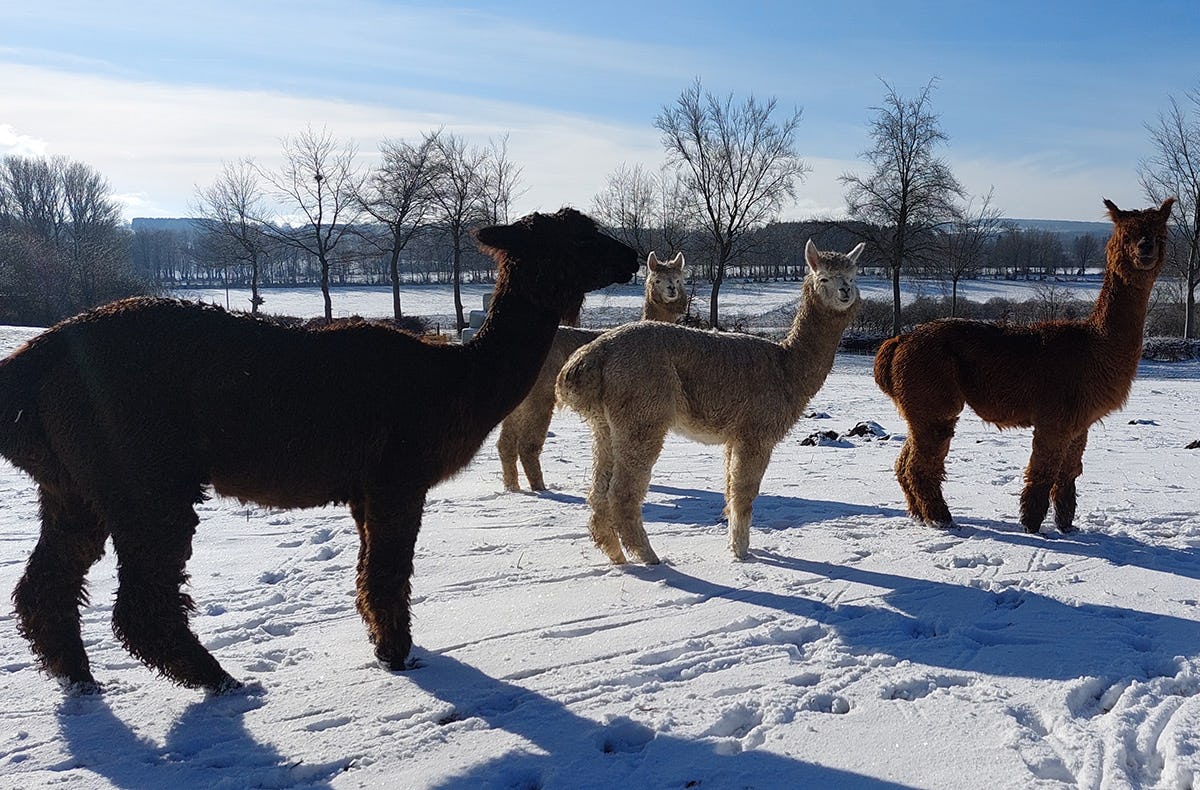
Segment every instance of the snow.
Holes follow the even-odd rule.
[[[726,282],[720,293],[721,318],[726,321],[741,319],[753,326],[769,326],[779,322],[790,323],[794,310],[784,310],[781,315],[779,308],[794,308],[801,287],[798,282],[747,282],[734,280]],[[643,297],[642,284],[612,286],[587,296],[581,319],[584,326],[611,326],[640,317]],[[334,288],[331,294],[333,317],[384,317],[392,315],[391,296],[389,287],[351,286]],[[448,286],[414,285],[401,287],[402,311],[406,314],[426,316],[443,327],[453,327],[453,300]],[[317,287],[305,288],[267,288],[260,292],[266,301],[261,310],[273,314],[313,317],[324,316],[323,298]],[[980,302],[999,297],[1020,300],[1035,298],[1043,282],[981,279],[961,282],[958,296]],[[246,288],[182,289],[175,295],[241,310],[249,309],[250,290]],[[947,282],[913,280],[905,282],[901,299],[907,303],[920,296],[935,298],[949,295]],[[1059,291],[1078,299],[1094,299],[1100,288],[1100,279],[1092,277],[1052,283]],[[891,303],[891,281],[859,277],[858,284],[863,297]],[[465,311],[484,309],[484,298],[492,291],[489,284],[465,284],[460,291]],[[709,290],[707,282],[696,281],[691,313],[707,318]]]
[[[111,552],[94,569],[82,629],[103,696],[67,697],[38,670],[9,610],[0,613],[0,786],[27,788],[746,788],[1193,788],[1200,784],[1200,452],[1183,446],[1199,437],[1200,363],[1143,364],[1126,408],[1094,427],[1083,463],[1077,533],[1025,535],[1015,521],[1030,432],[995,430],[965,412],[949,458],[946,491],[958,525],[944,532],[910,522],[891,469],[905,426],[871,379],[869,357],[842,355],[810,410],[776,450],[755,506],[749,561],[735,562],[726,548],[721,450],[669,436],[644,507],[647,532],[664,565],[611,567],[586,534],[591,436],[572,412],[556,414],[542,459],[550,492],[503,493],[493,435],[467,470],[430,492],[416,558],[413,600],[416,669],[392,674],[377,666],[352,600],[358,535],[344,507],[281,512],[218,498],[203,505],[191,563],[194,629],[227,669],[252,685],[245,693],[215,698],[171,685],[124,652],[110,630],[116,566]],[[36,492],[30,480],[0,460],[0,589],[11,591],[37,538]],[[0,328],[0,353],[15,347],[31,330]],[[803,438],[828,429],[844,436],[835,444],[802,445]],[[845,437],[858,422],[874,422],[883,430]]]

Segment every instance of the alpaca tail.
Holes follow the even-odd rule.
[[[585,346],[571,355],[559,373],[556,382],[556,398],[559,403],[570,407],[585,417],[603,412],[602,396],[605,349],[602,345],[593,343]]]
[[[893,358],[901,342],[901,336],[895,336],[884,341],[879,348],[874,358],[874,378],[879,389],[890,397],[894,397],[894,389],[892,371]]]

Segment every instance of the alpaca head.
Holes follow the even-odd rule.
[[[1118,272],[1129,276],[1136,271],[1150,274],[1152,278],[1157,276],[1165,260],[1169,218],[1175,198],[1167,198],[1160,207],[1140,210],[1123,210],[1105,198],[1104,203],[1114,224],[1114,230],[1107,247],[1109,267],[1131,270]]]
[[[670,305],[684,298],[685,293],[684,282],[684,268],[685,262],[683,253],[678,253],[669,262],[661,262],[653,251],[648,254],[647,262],[646,293],[649,300],[659,304]]]
[[[823,304],[833,310],[840,311],[848,310],[859,303],[860,294],[856,284],[857,260],[866,246],[861,242],[848,253],[819,251],[811,239],[806,243],[805,258],[809,269],[808,282],[816,298]]]
[[[553,214],[532,213],[510,224],[480,228],[473,233],[482,250],[493,257],[498,267],[497,294],[503,289],[520,294],[539,306],[551,310],[561,318],[577,315],[584,296],[588,292],[617,282],[628,282],[639,268],[636,252],[629,246],[601,232],[594,220],[572,208],[566,207]]]

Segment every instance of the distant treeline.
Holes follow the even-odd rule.
[[[201,287],[219,285],[246,286],[250,279],[249,265],[223,257],[223,246],[214,242],[202,219],[135,219],[132,224],[131,261],[133,272],[156,288]],[[1105,235],[1074,230],[1054,231],[1008,224],[991,240],[976,270],[969,273],[967,278],[1039,279],[1078,275],[1103,266]],[[757,281],[794,280],[804,277],[803,243],[811,237],[820,248],[850,250],[863,236],[854,223],[828,221],[776,222],[756,232],[743,255],[728,266],[727,277]],[[405,250],[401,262],[402,279],[409,283],[443,283],[450,282],[452,247],[433,232],[417,236]],[[260,264],[260,284],[268,286],[317,285],[321,272],[317,259],[297,249],[281,245],[271,250]],[[369,243],[346,244],[330,271],[335,284],[388,284],[388,260]],[[705,248],[705,237],[698,232],[689,234],[679,250],[659,250],[660,255],[683,251],[694,276],[708,280],[712,257]],[[463,273],[466,282],[490,282],[496,275],[490,258],[471,249],[463,257]],[[915,276],[939,278],[938,260],[918,262],[909,270]],[[872,260],[869,251],[862,261],[867,276],[881,272],[882,264]],[[359,229],[360,239],[374,231],[369,225]]]

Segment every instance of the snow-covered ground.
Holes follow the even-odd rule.
[[[721,450],[669,437],[644,508],[647,532],[664,565],[610,567],[586,534],[591,437],[572,412],[557,414],[543,458],[549,493],[504,493],[492,439],[463,474],[431,491],[417,551],[413,598],[417,669],[392,674],[376,665],[353,602],[356,529],[343,507],[279,512],[217,498],[203,505],[191,563],[194,629],[229,671],[254,685],[248,693],[212,698],[168,684],[124,652],[109,628],[116,570],[111,553],[95,567],[82,628],[104,696],[67,698],[37,670],[7,606],[0,610],[0,787],[207,788],[830,788],[1196,788],[1200,777],[1200,453],[1184,446],[1200,437],[1200,364],[1144,364],[1126,408],[1094,427],[1086,454],[1076,533],[1027,535],[1014,522],[1030,433],[997,431],[964,413],[950,457],[946,492],[959,526],[942,532],[911,523],[890,470],[905,426],[872,381],[868,357],[843,355],[805,417],[777,449],[755,506],[749,562],[733,562],[725,546]],[[37,538],[37,500],[32,482],[0,460],[0,590],[11,591]],[[800,443],[816,430],[843,431],[871,419],[894,435],[811,446]],[[13,348],[29,330],[0,330],[0,353]]]
[[[775,323],[779,318],[771,312],[781,306],[794,305],[800,294],[800,282],[771,282],[759,283],[730,280],[723,286],[718,300],[723,321],[746,320],[748,324]],[[611,326],[640,317],[643,295],[641,284],[612,286],[588,296],[580,319],[583,326]],[[392,314],[391,292],[389,287],[342,287],[331,290],[333,316],[387,317]],[[444,328],[453,326],[454,302],[448,285],[411,285],[401,288],[402,309],[406,314],[426,316]],[[266,301],[261,310],[267,313],[308,317],[324,315],[322,293],[316,287],[264,289],[260,292]],[[982,302],[995,297],[1023,300],[1035,297],[1044,284],[1035,281],[976,280],[960,283],[960,297]],[[249,309],[250,289],[182,289],[174,295],[243,310]],[[937,298],[948,294],[946,282],[904,281],[902,298],[907,302],[919,296]],[[1097,278],[1057,282],[1052,286],[1076,299],[1094,299],[1101,284]],[[864,298],[891,302],[891,282],[872,278],[860,278],[858,283]],[[480,310],[492,286],[485,284],[468,284],[461,287],[464,311]],[[695,282],[692,312],[707,318],[709,291],[707,281]]]

